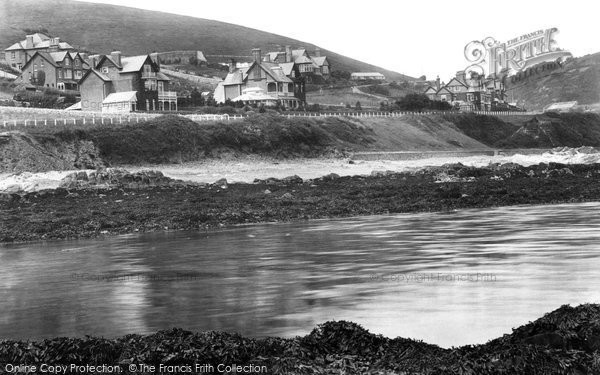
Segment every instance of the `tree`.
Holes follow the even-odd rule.
[[[362,107],[360,101],[357,101],[355,105],[355,109],[360,111],[361,109],[362,111]]]

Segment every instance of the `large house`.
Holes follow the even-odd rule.
[[[351,80],[360,81],[368,80],[385,81],[386,77],[382,74],[377,72],[353,72],[355,73],[351,73]]]
[[[288,64],[293,64],[296,66],[300,76],[305,78],[306,82],[310,83],[314,81],[318,82],[323,79],[327,79],[330,75],[330,64],[326,56],[321,56],[321,52],[319,48],[316,48],[312,56],[311,56],[305,48],[296,49],[292,49],[291,46],[286,46],[285,51],[269,52],[263,57],[263,61],[267,63]]]
[[[468,111],[477,110],[486,111],[495,110],[503,105],[505,100],[505,94],[503,86],[499,80],[476,75],[467,78],[465,71],[458,71],[455,76],[446,84],[440,84],[439,77],[435,84],[428,86],[424,93],[431,100],[445,101],[457,108]]]
[[[34,33],[36,34],[26,35],[26,39],[12,45],[4,50],[4,61],[12,67],[16,69],[21,70],[32,56],[37,52],[51,52],[74,51],[74,48],[69,44],[65,42],[61,42],[59,37],[50,37],[43,33]]]
[[[22,72],[20,78],[22,83],[40,88],[47,88],[61,90],[79,90],[78,83],[88,68],[89,68],[84,59],[79,53],[66,51],[54,52],[36,51],[26,63],[22,67]]]
[[[116,112],[127,112],[141,110],[149,111],[160,110],[177,110],[177,98],[176,93],[167,91],[170,79],[161,72],[157,54],[126,57],[122,57],[120,51],[115,51],[108,55],[98,55],[90,56],[90,63],[91,69],[87,71],[79,82],[81,94],[81,109],[89,111]]]
[[[269,59],[263,60],[260,49],[252,49],[253,61],[249,66],[238,68],[233,61],[230,65],[230,70],[224,81],[217,86],[214,95],[216,101],[222,103],[228,100],[242,102],[246,104],[255,104],[274,105],[278,103],[287,108],[296,108],[305,102],[305,81],[299,70],[299,66],[292,62],[274,62]]]

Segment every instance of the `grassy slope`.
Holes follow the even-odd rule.
[[[127,55],[160,51],[185,50],[201,50],[208,55],[250,55],[250,48],[259,47],[265,50],[278,50],[287,44],[296,47],[303,46],[311,50],[316,46],[309,43],[241,26],[216,21],[110,5],[86,3],[67,0],[48,0],[40,1],[30,0],[4,1],[0,2],[0,45],[5,47],[25,38],[23,29],[42,27],[48,29],[50,33],[60,37],[77,47],[107,54],[113,49],[119,49]],[[401,74],[390,71],[337,54],[331,51],[321,50],[328,57],[334,69],[353,71],[375,71],[380,72],[390,79],[400,80],[406,77]],[[224,12],[228,8],[224,5]]]
[[[51,127],[42,127],[23,129],[41,143],[53,147],[57,144],[82,140],[92,141],[98,148],[103,159],[111,164],[123,164],[179,162],[226,155],[238,156],[251,154],[280,157],[311,157],[325,155],[340,151],[454,150],[463,148],[474,149],[485,149],[485,145],[464,135],[452,123],[422,116],[407,117],[402,119],[382,118],[349,119],[339,118],[284,118],[273,114],[253,115],[244,121],[207,123],[200,125],[184,118],[165,116],[144,123],[127,125],[81,126],[58,129]]]
[[[468,114],[447,115],[443,117],[451,122],[462,132],[468,136],[492,147],[505,148],[546,148],[563,146],[572,147],[589,146],[600,147],[600,115],[590,113],[584,114],[570,113],[562,114],[551,113],[532,117],[523,116],[507,117],[494,117]]]
[[[364,124],[371,127],[375,135],[375,142],[363,151],[378,150],[387,151],[440,150],[477,149],[487,149],[486,145],[464,134],[452,123],[438,117],[428,116],[412,116],[401,118],[367,118],[359,120]]]
[[[600,103],[600,52],[571,60],[561,69],[537,76],[528,77],[523,81],[512,84],[508,83],[509,98],[518,101],[524,100],[526,108],[533,110],[540,110],[553,102],[578,101],[581,105]]]

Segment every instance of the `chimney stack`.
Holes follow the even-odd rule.
[[[99,61],[99,55],[95,55],[90,55],[89,58],[89,64],[91,69],[96,69],[96,66]]]
[[[292,49],[289,45],[285,47],[286,54],[285,61],[287,63],[292,62]]]
[[[261,49],[259,48],[255,48],[252,50],[252,54],[254,58],[254,60],[255,62],[260,63],[262,59],[261,56]]]
[[[121,66],[121,51],[112,51],[111,54],[111,58],[120,68]]]
[[[264,58],[264,62],[271,62],[270,55],[271,54],[267,53]]]
[[[26,35],[26,43],[25,48],[32,48],[34,47],[33,42],[33,35]]]
[[[233,73],[235,71],[236,67],[236,61],[234,59],[230,59],[228,66],[229,66],[229,73]]]
[[[456,76],[456,78],[464,83],[466,83],[466,72],[463,70],[459,71],[457,71]]]
[[[315,57],[319,57],[321,56],[321,52],[320,48],[316,47],[314,53]]]
[[[441,87],[440,80],[439,76],[437,76],[436,81],[436,87],[438,91]]]
[[[160,68],[160,61],[158,53],[154,51],[150,55],[151,60]]]

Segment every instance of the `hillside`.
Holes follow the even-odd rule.
[[[529,110],[542,110],[546,106],[556,102],[577,101],[581,105],[592,105],[600,103],[600,53],[598,53],[568,60],[561,68],[530,76],[518,82],[513,83],[507,82],[509,100],[524,102],[525,107]]]
[[[224,55],[249,56],[251,48],[255,47],[270,51],[282,49],[286,45],[306,48],[310,51],[316,48],[313,44],[258,30],[237,25],[211,20],[118,6],[78,2],[70,0],[50,0],[40,1],[30,0],[4,1],[0,2],[0,47],[5,48],[18,41],[23,40],[27,30],[46,30],[51,34],[71,43],[74,47],[93,52],[104,53],[117,49],[128,55],[147,53],[154,51],[193,50],[201,50],[207,55]],[[413,79],[398,73],[343,56],[321,48],[323,54],[327,55],[334,69],[352,71],[379,71],[391,80]]]

